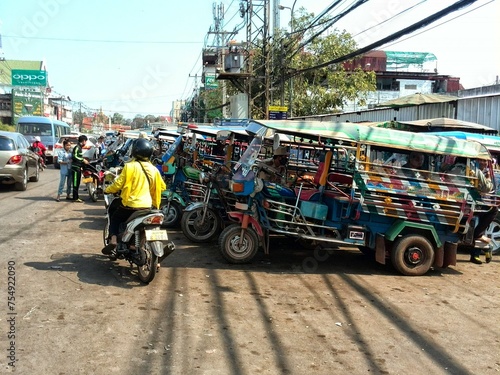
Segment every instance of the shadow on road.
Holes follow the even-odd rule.
[[[144,286],[148,286],[139,281],[136,274],[137,267],[131,268],[127,262],[121,261],[110,261],[108,257],[100,254],[90,253],[75,254],[61,253],[53,254],[50,262],[27,262],[23,265],[42,271],[52,271],[62,275],[66,273],[76,275],[79,281],[88,284],[93,284],[105,286],[113,286],[127,289]]]
[[[401,276],[390,264],[382,265],[376,262],[373,258],[362,253],[355,247],[332,248],[326,249],[305,249],[293,239],[279,236],[270,238],[270,254],[266,256],[261,249],[251,262],[246,264],[230,264],[220,254],[217,242],[198,244],[189,242],[184,236],[180,230],[168,229],[169,237],[177,246],[176,251],[164,262],[166,267],[177,267],[239,270],[257,272],[292,274],[298,273],[317,274],[342,274],[365,275],[384,275]],[[429,277],[441,276],[445,274],[456,275],[462,274],[452,267],[445,269],[432,269],[424,276]]]

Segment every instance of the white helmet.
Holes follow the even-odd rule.
[[[41,140],[39,136],[36,136],[34,137],[35,141],[41,142]]]

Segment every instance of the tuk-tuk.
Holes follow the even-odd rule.
[[[488,135],[460,131],[443,131],[441,132],[433,132],[428,134],[453,137],[459,139],[471,140],[479,142],[485,146],[491,154],[494,161],[493,167],[496,184],[496,195],[500,197],[500,136]],[[500,215],[499,213],[486,230],[485,235],[491,239],[490,245],[493,254],[500,253]]]
[[[261,247],[269,254],[269,233],[280,234],[297,238],[304,245],[356,245],[362,252],[373,252],[377,262],[384,264],[389,260],[399,272],[405,275],[423,275],[432,267],[444,268],[456,264],[457,243],[474,243],[472,233],[476,219],[475,212],[496,205],[496,198],[483,195],[479,192],[474,160],[479,159],[487,160],[491,169],[491,155],[483,145],[477,142],[425,134],[369,127],[351,123],[292,121],[253,121],[246,129],[256,136],[234,168],[230,188],[240,198],[235,211],[228,214],[238,223],[226,226],[219,240],[220,250],[225,259],[233,263],[249,262]],[[259,177],[261,169],[269,168],[257,161],[264,139],[274,133],[286,133],[297,143],[301,141],[322,149],[322,158],[316,161],[317,167],[312,182],[291,187],[263,180]],[[410,152],[423,154],[424,164],[418,169],[408,167],[407,163]],[[450,160],[458,161],[463,168],[451,171],[446,167]]]

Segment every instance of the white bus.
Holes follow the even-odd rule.
[[[47,147],[46,155],[48,163],[52,163],[54,154],[54,146],[57,142],[59,138],[70,133],[72,128],[65,122],[45,117],[37,116],[24,116],[19,119],[16,127],[16,131],[24,135],[30,143],[33,143],[35,136],[40,136],[41,142]]]

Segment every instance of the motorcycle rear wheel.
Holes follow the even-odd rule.
[[[97,195],[95,194],[96,188],[94,183],[92,182],[91,184],[90,182],[86,184],[87,189],[89,196],[90,197],[92,201],[96,202],[97,200]]]
[[[150,244],[146,239],[143,232],[141,235],[140,247],[141,255],[144,255],[146,259],[144,265],[138,267],[138,276],[141,282],[147,284],[151,282],[154,278],[157,271],[158,257],[154,253]]]
[[[103,240],[104,246],[107,246],[109,243],[109,221],[107,220],[105,225],[103,229]]]

